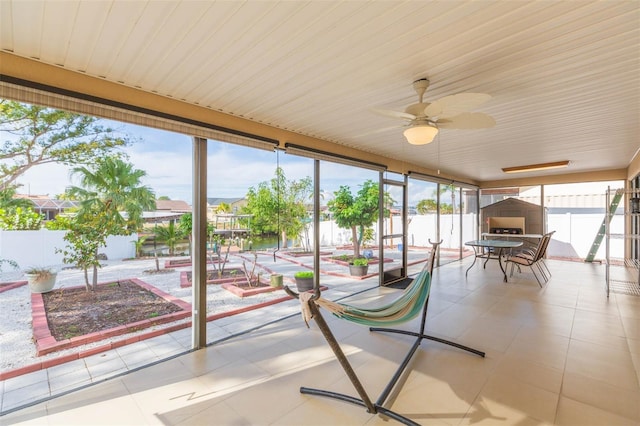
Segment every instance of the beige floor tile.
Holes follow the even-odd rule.
[[[590,405],[575,401],[567,397],[561,396],[559,401],[555,425],[561,426],[637,426],[637,422],[619,415]]]
[[[640,315],[636,318],[624,316],[622,316],[621,319],[623,326],[624,331],[624,335],[628,338],[633,339],[640,340]],[[640,306],[636,309],[640,310]]]
[[[553,334],[546,332],[539,327],[523,327],[518,333],[508,350],[506,355],[511,355],[547,366],[554,369],[563,370],[565,366],[569,345],[570,339],[561,335]]]
[[[624,388],[616,386],[578,374],[568,373],[564,375],[562,390],[562,395],[572,400],[577,401],[607,411],[613,412],[640,423],[640,388],[634,391]]]
[[[617,312],[614,314],[605,314],[598,312],[590,312],[579,309],[577,309],[574,316],[573,331],[579,331],[585,333],[590,332],[598,334],[603,334],[607,333],[614,336],[623,337],[625,336],[625,332],[622,321]]]
[[[412,371],[410,379],[402,388],[392,402],[391,408],[405,414],[409,417],[422,424],[443,424],[456,425],[465,417],[482,385],[472,386],[466,383],[454,384]]]
[[[294,426],[294,425],[317,426],[325,426],[329,425],[342,426],[353,426],[369,424],[368,422],[378,415],[365,412],[365,408],[355,405],[327,398],[312,396],[300,395],[304,402],[298,405],[293,405],[291,411],[272,423],[272,425]]]
[[[195,426],[210,425],[214,424],[219,425],[249,426],[255,424],[246,419],[243,414],[234,410],[223,401],[210,406],[193,408],[188,410],[179,410],[176,412],[163,413],[158,416],[162,423],[160,424],[169,424],[179,426]],[[251,411],[248,408],[245,412]]]
[[[512,378],[555,393],[559,393],[562,385],[563,369],[549,367],[541,363],[535,362],[528,358],[523,357],[511,352],[502,359],[494,371],[495,375],[507,376]]]
[[[509,322],[501,321],[492,317],[481,317],[462,334],[459,340],[465,341],[465,345],[476,348],[480,348],[485,351],[491,349],[501,352],[505,352],[511,344],[520,327],[520,324]]]
[[[571,340],[566,362],[565,373],[573,373],[596,379],[614,386],[618,386],[636,392],[638,389],[638,382],[630,352],[627,350],[619,350],[597,344],[575,340]]]
[[[555,416],[556,408],[559,395],[557,394],[512,378],[507,375],[497,375],[491,377],[472,406],[470,413],[486,411],[496,419],[504,419],[504,424],[514,424],[525,419],[530,418],[549,423],[553,423]]]

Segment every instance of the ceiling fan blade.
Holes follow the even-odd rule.
[[[411,120],[415,119],[416,117],[415,115],[403,112],[391,110],[372,108],[371,107],[371,111],[377,114],[393,118]]]
[[[425,113],[428,117],[432,117],[440,119],[445,118],[451,118],[474,109],[485,103],[491,99],[491,95],[480,93],[460,93],[454,95],[446,96],[435,101],[425,108]]]
[[[465,112],[449,119],[437,120],[437,127],[444,129],[482,129],[494,127],[496,123],[495,118],[483,113],[475,113]]]
[[[427,117],[434,117],[432,118],[438,117],[444,112],[443,109],[445,105],[442,103],[437,102],[439,101],[433,101],[435,102],[431,103],[425,108],[424,113]]]

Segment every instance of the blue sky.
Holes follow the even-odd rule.
[[[107,125],[126,135],[135,142],[125,151],[136,168],[144,170],[147,174],[142,182],[153,189],[157,196],[168,196],[172,199],[180,199],[191,203],[192,195],[192,138],[181,134],[116,122],[104,121]],[[313,176],[313,163],[310,159],[287,154],[260,150],[221,142],[209,141],[208,148],[208,197],[244,197],[249,187],[256,187],[260,182],[269,181],[274,175],[275,169],[278,164],[284,169],[286,177],[290,180],[298,180],[308,176]],[[75,183],[68,167],[58,164],[46,164],[34,167],[18,179],[20,193],[54,196],[64,192],[66,187]],[[331,193],[338,189],[340,185],[349,185],[355,191],[360,183],[367,179],[378,180],[377,172],[323,162],[321,166],[321,190]]]
[[[146,171],[147,175],[143,183],[153,189],[157,196],[166,196],[192,203],[192,137],[176,133],[105,120],[106,125],[126,134],[135,142],[125,151],[136,168]],[[248,187],[256,187],[260,182],[269,181],[274,175],[276,165],[280,164],[289,180],[297,180],[313,175],[313,163],[310,159],[287,154],[260,150],[221,142],[210,141],[208,145],[208,197],[245,197]],[[53,196],[63,193],[66,187],[74,183],[70,176],[68,167],[56,163],[35,166],[17,180],[22,186],[17,192]],[[332,193],[342,185],[349,185],[354,193],[363,181],[370,179],[377,181],[377,172],[322,161],[321,166],[321,190],[326,194],[322,202],[326,204]],[[588,193],[593,194],[603,194],[607,184],[618,187],[619,182],[593,184],[591,185],[558,185],[546,186],[545,195]],[[434,197],[435,191],[434,186],[415,182],[409,186],[409,205],[415,205],[419,200]],[[399,201],[401,195],[392,193],[392,198]]]

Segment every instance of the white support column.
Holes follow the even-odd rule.
[[[193,244],[192,255],[192,349],[199,349],[205,347],[207,342],[206,331],[206,301],[207,297],[206,282],[206,245],[207,209],[207,139],[194,137],[193,142],[193,180],[192,223]]]

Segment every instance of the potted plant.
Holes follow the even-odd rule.
[[[312,290],[314,286],[314,276],[313,271],[299,271],[294,274],[295,279],[298,291],[301,292]]]
[[[349,265],[349,271],[352,276],[365,276],[368,271],[368,259],[363,257],[361,258],[354,258],[352,262]]]
[[[49,268],[43,267],[34,267],[24,270],[31,291],[34,293],[45,293],[51,291],[55,284],[57,273]]]

